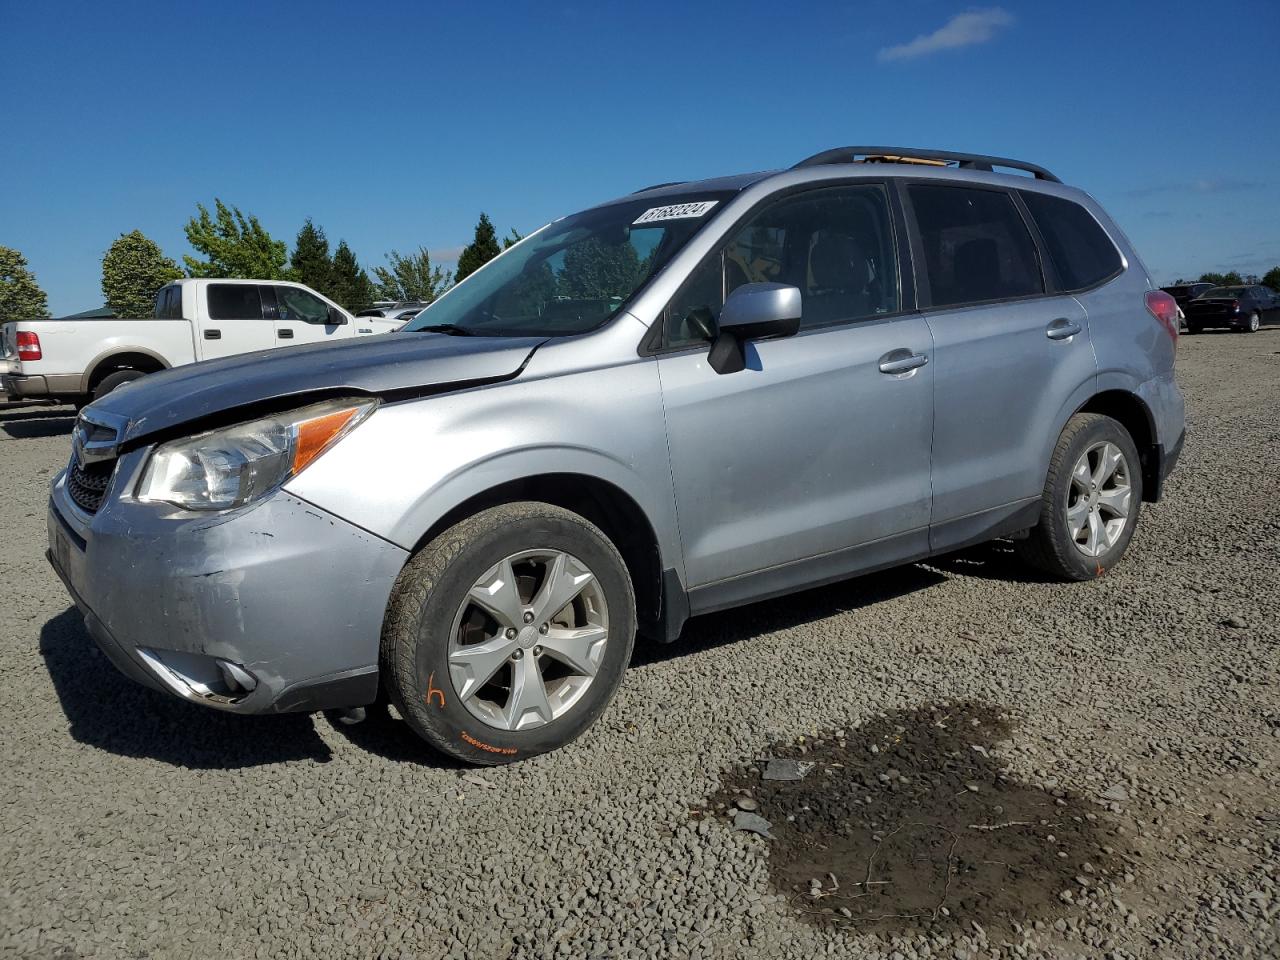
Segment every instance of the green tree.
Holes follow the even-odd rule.
[[[16,249],[0,246],[0,322],[44,318],[49,316],[47,296],[37,283],[33,274],[29,269],[26,258]]]
[[[431,303],[451,286],[451,275],[441,268],[432,265],[428,251],[421,246],[417,252],[406,256],[394,250],[387,256],[389,268],[381,267],[374,268],[376,294],[379,299],[392,300],[411,300]]]
[[[558,278],[558,294],[575,299],[590,299],[611,297],[634,289],[643,279],[647,261],[641,261],[631,243],[605,244],[594,236],[572,245],[565,251],[563,265]]]
[[[501,252],[493,225],[486,213],[482,213],[475,228],[473,242],[465,247],[459,256],[455,272],[455,282],[460,282],[495,257]]]
[[[198,203],[198,216],[190,219],[185,228],[186,236],[192,247],[205,256],[205,261],[187,255],[183,258],[190,276],[201,277],[277,280],[286,279],[286,242],[274,240],[254,216],[243,214],[236,206],[228,207],[219,199],[215,199],[215,214],[212,218],[207,208]]]
[[[334,264],[330,256],[328,241],[322,228],[315,226],[309,216],[297,235],[290,261],[289,278],[305,285],[333,299]]]
[[[509,235],[503,239],[502,246],[504,251],[517,243],[524,238],[515,228],[511,228]]]
[[[1280,292],[1280,264],[1267,272],[1262,278],[1262,283],[1275,291]]]
[[[120,318],[152,316],[155,293],[166,284],[183,276],[182,271],[172,259],[164,255],[159,246],[137,229],[114,240],[103,258],[101,283],[106,305]]]
[[[1239,273],[1233,270],[1226,273],[1206,272],[1200,276],[1199,282],[1208,282],[1220,286],[1241,285],[1243,281]]]
[[[367,273],[360,267],[354,254],[343,240],[336,247],[332,260],[331,289],[326,295],[354,313],[370,307],[375,297],[374,286]]]

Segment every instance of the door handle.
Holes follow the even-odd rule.
[[[1067,340],[1082,332],[1083,326],[1066,318],[1059,318],[1052,321],[1046,328],[1046,335],[1049,339],[1057,341]]]
[[[900,375],[908,373],[928,363],[928,356],[924,354],[916,354],[906,348],[899,348],[884,354],[879,361],[879,372],[889,375]]]
[[[277,332],[278,337],[284,339],[290,339],[294,338],[294,331],[290,329],[282,329]]]
[[[203,331],[203,338],[209,340],[216,340],[221,339],[221,331],[218,329],[210,328]]]

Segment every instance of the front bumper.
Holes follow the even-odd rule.
[[[391,589],[407,557],[407,552],[283,491],[252,507],[221,514],[204,515],[119,499],[116,491],[126,488],[142,464],[139,452],[122,458],[101,509],[91,517],[70,502],[62,475],[53,484],[48,510],[49,558],[85,618],[87,630],[114,665],[132,680],[201,704],[238,713],[305,711],[370,704],[377,696],[379,635]],[[226,670],[243,671],[251,682],[226,687]]]

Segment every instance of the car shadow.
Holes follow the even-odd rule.
[[[121,675],[99,650],[84,628],[82,615],[72,606],[46,623],[41,630],[39,647],[69,726],[69,733],[76,741],[124,757],[147,758],[190,769],[233,769],[300,760],[328,761],[332,753],[315,728],[313,717],[302,714],[247,717],[211,710],[141,686]]]
[[[670,644],[642,640],[637,642],[630,666],[644,666],[742,641],[764,633],[794,628],[929,588],[945,581],[948,577],[921,564],[912,564],[845,580],[777,598],[689,619],[679,638]]]
[[[76,420],[75,408],[51,409],[44,407],[28,407],[8,405],[0,405],[0,429],[13,439],[29,439],[50,437],[69,434],[73,428]]]
[[[927,562],[929,566],[954,574],[990,580],[1027,584],[1038,584],[1056,582],[1028,565],[1018,557],[1011,542],[1007,540],[993,540],[954,552],[930,558]]]

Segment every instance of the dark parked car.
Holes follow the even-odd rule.
[[[1188,301],[1194,299],[1215,286],[1208,282],[1195,282],[1162,287],[1163,290],[1173,296],[1178,306],[1184,310]]]
[[[1208,327],[1227,327],[1243,332],[1256,332],[1263,324],[1280,322],[1280,297],[1268,287],[1257,285],[1216,286],[1183,305],[1189,333],[1198,333]]]

